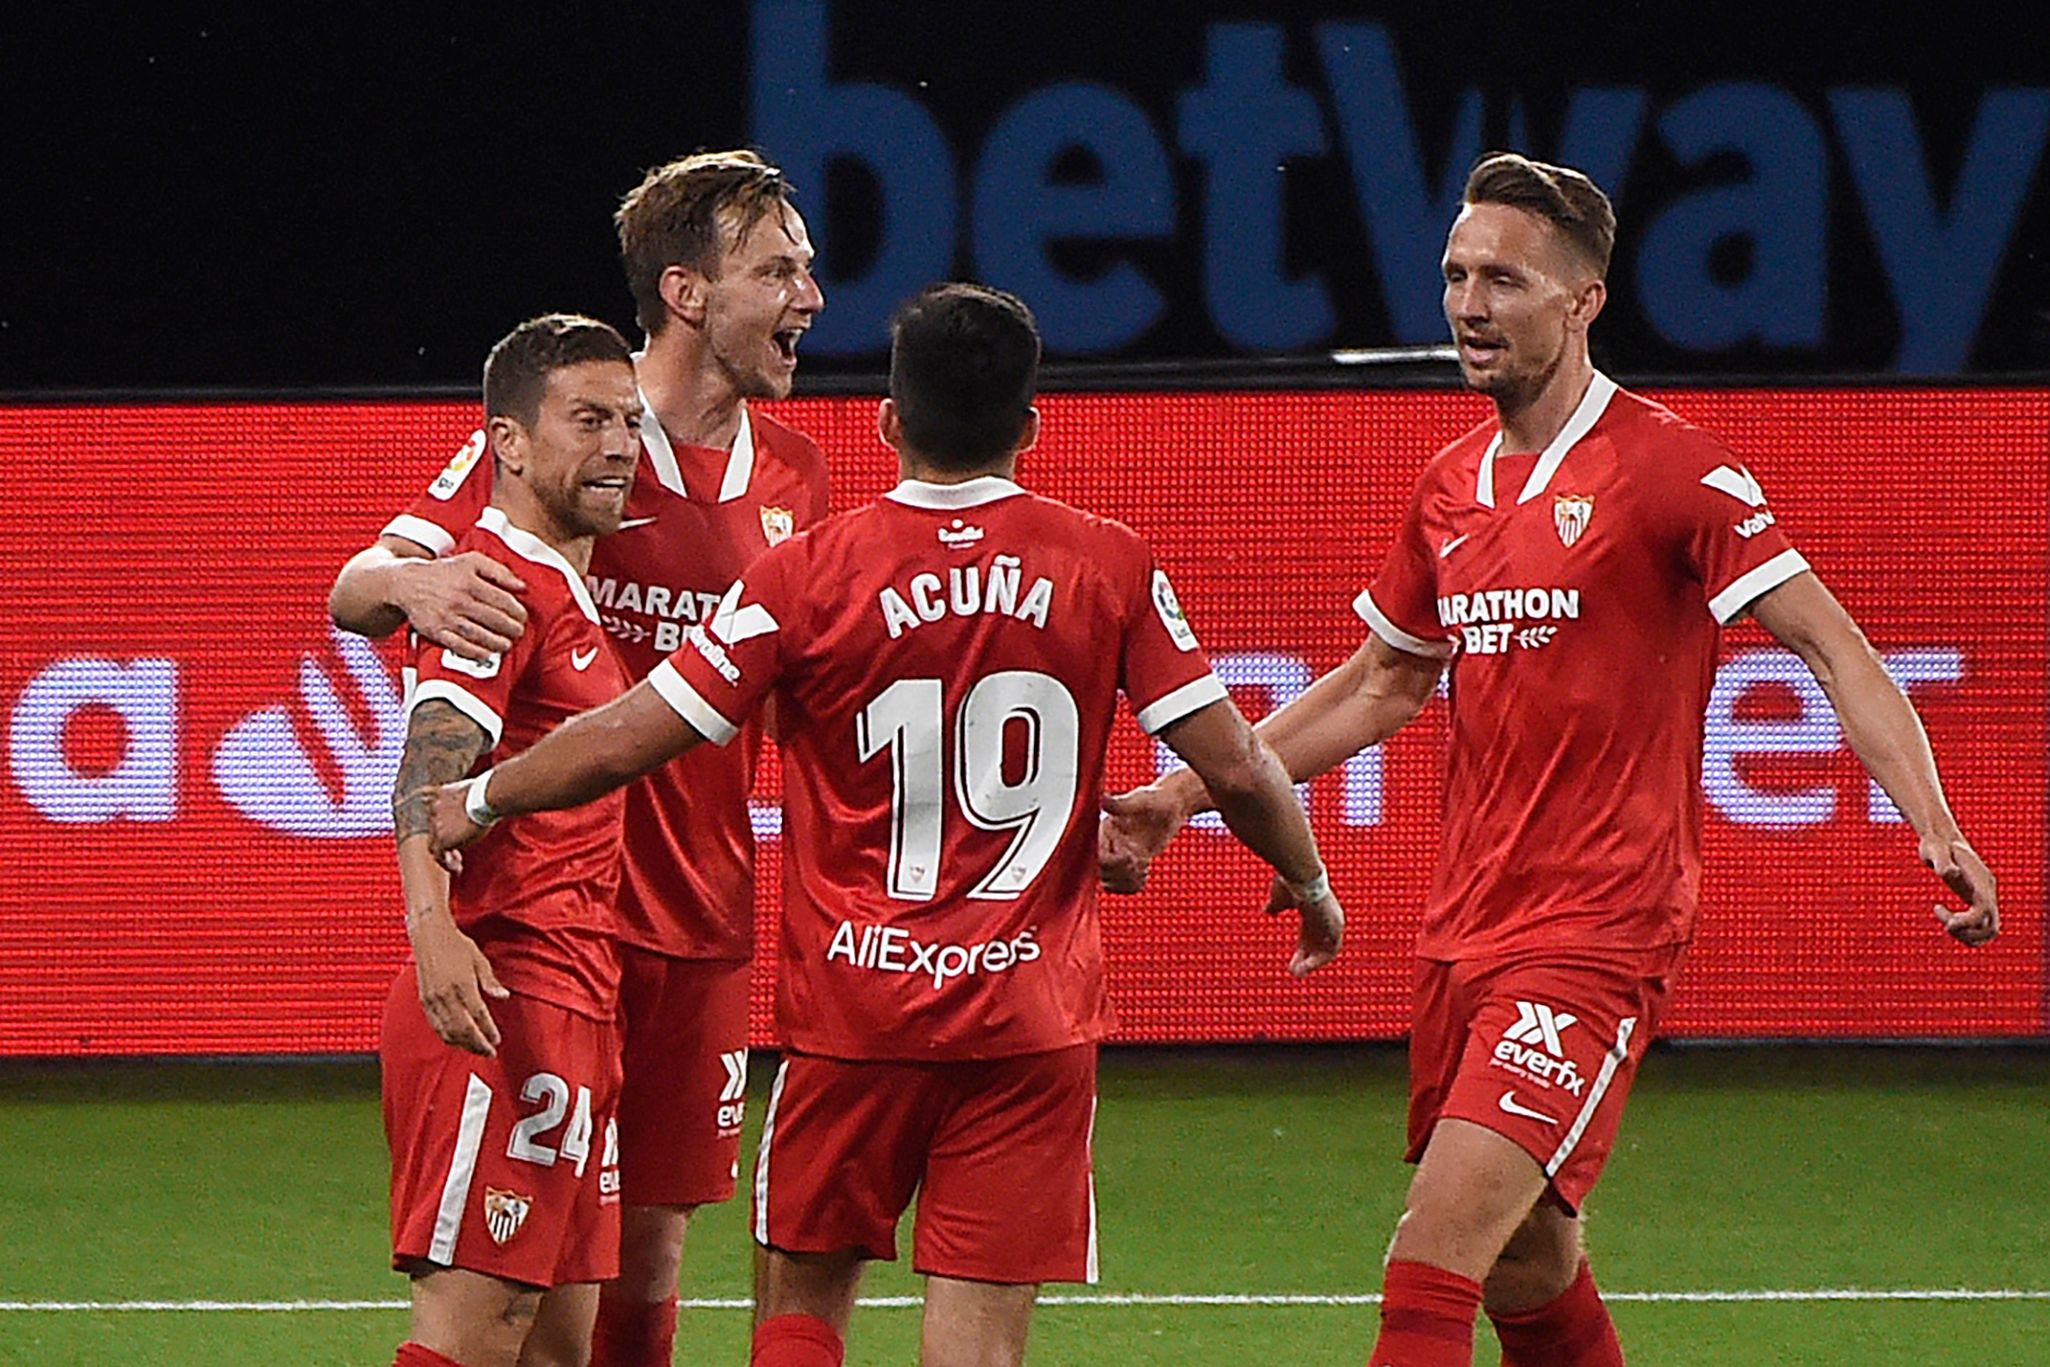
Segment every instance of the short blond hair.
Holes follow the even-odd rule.
[[[622,201],[615,215],[622,261],[641,327],[651,335],[660,329],[667,315],[659,288],[662,275],[670,266],[683,265],[715,279],[721,264],[724,228],[730,220],[742,241],[761,220],[789,205],[791,189],[781,171],[750,148],[724,151],[700,151],[652,169]]]
[[[1510,151],[1484,154],[1471,169],[1463,195],[1464,204],[1501,204],[1529,211],[1549,220],[1604,280],[1611,262],[1617,222],[1609,198],[1589,177],[1576,169],[1543,163]]]

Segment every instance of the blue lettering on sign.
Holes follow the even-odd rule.
[[[1289,274],[1286,177],[1292,163],[1342,163],[1392,340],[1420,344],[1444,337],[1437,263],[1469,164],[1482,149],[1490,98],[1475,87],[1458,92],[1450,124],[1426,150],[1386,25],[1327,21],[1300,33],[1276,23],[1213,22],[1206,31],[1204,67],[1175,98],[1170,144],[1148,109],[1114,85],[1068,81],[1029,91],[1000,115],[980,149],[956,145],[916,94],[882,83],[832,79],[827,62],[831,7],[825,0],[753,0],[752,138],[804,188],[829,304],[806,344],[823,354],[871,354],[884,348],[888,313],[915,288],[966,269],[1028,297],[1051,349],[1076,355],[1114,351],[1136,342],[1165,315],[1169,295],[1197,287],[1217,335],[1243,349],[1301,348],[1331,341],[1339,323],[1325,274]],[[1827,349],[1831,252],[1832,138],[1900,319],[1893,369],[1927,374],[1964,369],[2031,193],[2050,133],[2050,88],[1988,88],[1947,192],[1933,183],[1921,129],[1905,89],[1840,87],[1805,99],[1779,85],[1734,81],[1704,85],[1656,108],[1643,88],[1592,85],[1567,89],[1556,147],[1535,145],[1519,93],[1498,96],[1511,145],[1583,168],[1622,205],[1639,309],[1652,329],[1677,348],[1706,355],[1754,345],[1798,352]],[[836,260],[824,198],[832,164],[858,166],[877,187],[876,253],[861,263]],[[1675,161],[1710,178],[1661,203],[1624,202],[1634,161],[1654,136]],[[1134,257],[1136,243],[1190,237],[1201,282],[1153,279]],[[1321,92],[1288,79],[1290,42],[1312,55]],[[1184,205],[1174,175],[1178,157],[1201,171]]]

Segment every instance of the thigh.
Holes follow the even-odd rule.
[[[588,1361],[600,1290],[597,1283],[582,1282],[554,1286],[541,1297],[540,1304],[519,1356],[518,1367],[584,1367]]]
[[[436,1268],[416,1273],[412,1278],[409,1340],[469,1367],[512,1367],[518,1360],[544,1295],[541,1288],[462,1269]]]
[[[1090,1044],[1058,1051],[976,1063],[948,1065],[951,1097],[928,1156],[915,1229],[915,1267],[928,1275],[994,1283],[1096,1282],[1097,1248],[1092,1159],[1097,1049]]]
[[[492,1004],[503,1037],[497,1057],[486,1059],[457,1050],[437,1039],[418,1005],[409,970],[393,991],[380,1044],[386,1125],[392,1160],[391,1203],[394,1266],[457,1268],[535,1286],[609,1278],[617,1272],[617,1197],[604,1192],[617,1083],[617,1048],[614,1027],[520,995]]]
[[[753,1219],[755,1242],[768,1248],[803,1254],[833,1254],[854,1249],[867,1258],[894,1259],[896,1225],[918,1185],[940,1111],[939,1077],[930,1065],[848,1061],[791,1053],[784,1055],[772,1087],[755,1168]]]
[[[1518,1145],[1539,1164],[1553,1192],[1568,1211],[1577,1211],[1612,1149],[1626,1098],[1669,993],[1672,964],[1663,959],[1552,958],[1494,968],[1477,979],[1466,1044],[1457,1074],[1440,1108],[1440,1117],[1455,1117],[1489,1129]]]
[[[633,1206],[692,1206],[729,1200],[736,1189],[747,1072],[749,964],[676,958],[622,945],[621,1021],[624,1038],[624,1081],[620,1105],[623,1199]]]

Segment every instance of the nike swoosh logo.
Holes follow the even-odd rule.
[[[1509,1114],[1541,1121],[1549,1125],[1556,1125],[1558,1122],[1556,1118],[1521,1105],[1514,1100],[1514,1092],[1512,1088],[1501,1095],[1498,1103],[1500,1110]]]
[[[622,520],[618,525],[616,531],[623,531],[642,526],[649,525],[657,521],[656,517],[642,517]]]
[[[577,671],[584,671],[595,659],[598,653],[598,647],[592,647],[585,651],[573,651],[571,655],[571,663]]]
[[[1451,552],[1468,539],[1471,534],[1469,533],[1448,540],[1439,548],[1438,555],[1441,560],[1447,557]]]

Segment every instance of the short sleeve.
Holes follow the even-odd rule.
[[[1392,544],[1373,583],[1356,597],[1352,606],[1359,617],[1390,646],[1411,654],[1434,658],[1450,657],[1453,647],[1437,624],[1437,555],[1429,546],[1423,522],[1424,483],[1420,480]]]
[[[513,691],[533,660],[541,655],[555,622],[543,619],[537,605],[520,594],[531,612],[530,625],[506,652],[477,663],[414,635],[409,640],[409,663],[414,679],[404,707],[409,722],[414,710],[429,700],[445,701],[484,730],[494,748],[499,743]]]
[[[1695,478],[1682,480],[1671,501],[1682,520],[1680,531],[1684,557],[1700,582],[1708,610],[1720,624],[1727,625],[1764,594],[1809,568],[1805,558],[1790,545],[1754,475],[1733,455],[1717,447],[1719,462],[1693,461],[1684,468]]]
[[[1120,684],[1142,729],[1150,735],[1228,695],[1224,685],[1215,677],[1166,575],[1141,544],[1134,559],[1132,590],[1120,660]]]
[[[409,507],[386,524],[380,534],[396,536],[415,542],[438,556],[447,554],[467,529],[475,523],[489,503],[491,484],[487,434],[480,428],[473,433],[432,482]]]
[[[756,561],[725,593],[709,620],[688,630],[677,650],[656,666],[647,679],[659,696],[689,724],[713,743],[724,745],[733,740],[761,700],[782,677],[795,626],[798,606],[789,586],[802,581],[789,571],[794,556],[778,547]]]

